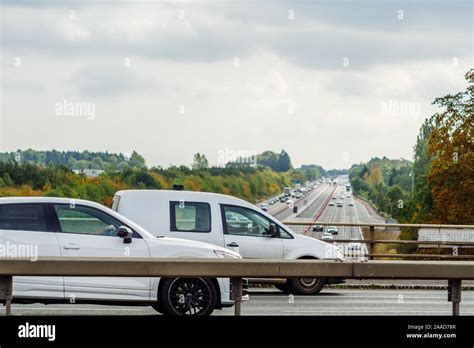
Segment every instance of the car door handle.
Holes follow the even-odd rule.
[[[239,246],[236,242],[233,242],[226,245],[229,247],[239,247]]]
[[[70,250],[79,250],[80,248],[80,246],[76,244],[68,244],[63,246],[63,249]]]

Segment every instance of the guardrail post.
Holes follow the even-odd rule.
[[[369,231],[369,237],[370,241],[369,246],[369,254],[373,255],[374,253],[375,255],[375,243],[373,242],[375,239],[375,228],[374,226],[370,226]],[[369,259],[372,260],[374,259],[374,256],[370,256]]]
[[[242,278],[232,278],[230,279],[231,285],[231,292],[230,294],[231,300],[235,301],[234,302],[234,312],[235,316],[240,316],[241,314],[242,291],[243,287],[243,283]]]
[[[11,315],[11,306],[13,291],[13,277],[11,276],[0,276],[0,301],[5,301],[6,315],[9,316]]]
[[[460,314],[461,291],[461,280],[457,279],[448,280],[448,301],[453,302],[452,309],[453,316],[459,316]]]

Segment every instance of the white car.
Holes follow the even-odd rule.
[[[314,238],[295,233],[277,219],[246,201],[230,196],[216,193],[167,190],[127,190],[117,192],[111,208],[137,222],[156,235],[162,235],[202,241],[232,249],[238,252],[245,258],[276,259],[343,259],[343,252],[339,248]],[[280,289],[293,294],[314,294],[319,292],[326,283],[326,279],[303,279],[288,279]]]
[[[260,209],[264,211],[267,211],[268,209],[268,208],[267,204],[262,203],[261,205],[260,203]]]
[[[321,240],[326,241],[330,241],[334,240],[333,234],[329,232],[324,232],[321,237]]]
[[[23,246],[23,250],[29,250],[27,246],[37,246],[37,254],[30,257],[47,256],[80,257],[109,257],[200,258],[223,258],[242,259],[238,253],[222,247],[200,242],[182,239],[158,238],[127,218],[112,210],[94,202],[62,198],[27,197],[23,198],[0,198],[0,245]],[[13,301],[46,303],[62,301],[67,302],[74,297],[74,302],[111,303],[148,304],[165,315],[210,315],[214,309],[231,306],[229,279],[128,277],[37,277],[15,276],[13,284]]]
[[[285,203],[289,205],[293,203],[293,200],[289,199],[285,202]]]

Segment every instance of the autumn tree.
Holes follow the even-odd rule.
[[[433,200],[433,212],[434,222],[460,224],[472,224],[474,220],[474,132],[474,69],[465,74],[469,85],[466,91],[436,99],[432,102],[445,110],[436,114],[432,118],[433,127],[429,140],[428,151],[431,161],[428,177]]]

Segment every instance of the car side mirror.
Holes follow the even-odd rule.
[[[270,223],[269,230],[268,230],[270,238],[271,237],[278,237],[278,228],[275,223]]]
[[[124,226],[120,226],[118,229],[117,234],[118,237],[123,238],[123,243],[126,244],[130,244],[132,241],[132,237],[133,233],[131,229],[128,227]]]

